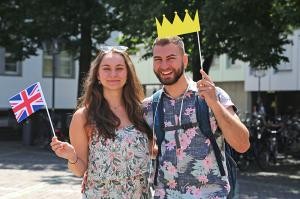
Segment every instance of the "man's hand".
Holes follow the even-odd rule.
[[[209,107],[212,103],[217,101],[216,90],[214,82],[211,79],[203,70],[202,68],[200,71],[200,72],[202,76],[202,79],[197,82],[197,85],[199,96],[203,98],[207,103]]]

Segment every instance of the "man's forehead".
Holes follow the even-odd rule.
[[[153,54],[154,56],[157,55],[162,55],[166,56],[171,55],[175,55],[181,52],[180,51],[180,50],[178,46],[174,44],[170,43],[171,44],[162,45],[158,45],[154,46],[153,50]]]

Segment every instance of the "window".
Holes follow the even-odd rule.
[[[292,70],[292,62],[291,64],[293,57],[293,44],[288,44],[284,46],[285,50],[283,54],[285,56],[290,60],[288,62],[284,62],[282,61],[277,67],[279,72],[280,71],[287,71]]]
[[[74,60],[72,55],[71,55],[66,51],[62,51],[60,54],[56,55],[56,61],[55,59],[56,67],[56,71],[55,69],[56,74],[55,75],[56,77],[65,78],[74,78],[75,65]],[[46,77],[52,77],[53,61],[53,56],[50,54],[44,53],[43,56],[43,76]]]
[[[19,61],[14,60],[11,53],[7,52],[6,52],[4,48],[0,48],[0,74],[3,75],[14,75],[18,76],[21,75],[21,62]]]
[[[232,58],[228,57],[227,60],[227,66],[226,64],[227,67],[225,68],[233,68],[237,69],[242,67],[242,62],[239,60],[233,60]]]
[[[212,65],[211,63],[211,68],[218,69],[220,68],[220,56],[218,56],[214,55],[213,58]]]

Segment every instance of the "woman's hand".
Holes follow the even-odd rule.
[[[78,157],[77,156],[74,147],[70,144],[66,142],[63,142],[58,140],[57,137],[53,137],[51,142],[50,145],[52,149],[58,157],[60,157],[66,159],[70,162],[76,162]]]
[[[156,138],[154,138],[151,142],[150,140],[149,147],[150,155],[151,159],[156,159],[156,158],[158,154],[158,147],[156,143]]]

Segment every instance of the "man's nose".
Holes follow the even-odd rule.
[[[165,69],[168,68],[168,65],[166,60],[162,60],[160,66],[161,69]]]

